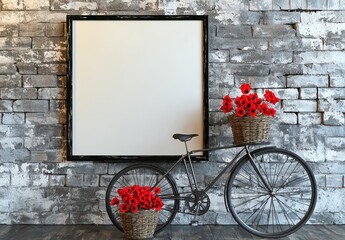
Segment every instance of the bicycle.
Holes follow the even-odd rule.
[[[111,199],[117,195],[117,189],[135,184],[161,188],[160,196],[164,204],[159,216],[159,221],[155,233],[162,231],[168,224],[172,222],[177,213],[193,215],[192,225],[197,225],[196,217],[206,213],[209,209],[211,201],[207,193],[224,174],[230,169],[230,174],[225,184],[224,191],[225,206],[239,225],[249,232],[259,237],[274,238],[286,236],[296,231],[306,223],[312,214],[316,204],[317,190],[315,178],[310,168],[304,160],[294,153],[274,146],[263,147],[253,150],[249,148],[269,144],[268,142],[249,144],[233,145],[188,151],[187,142],[198,135],[194,134],[174,134],[173,138],[179,140],[184,143],[186,152],[166,171],[157,166],[146,164],[135,164],[122,170],[115,175],[108,186],[106,194],[106,206],[108,215],[115,226],[122,231],[122,228],[117,207],[110,205]],[[199,187],[196,177],[191,156],[204,151],[210,152],[229,148],[242,148],[235,156],[203,190]],[[189,183],[189,190],[179,192],[174,179],[169,173],[181,163],[184,165],[184,170]],[[184,210],[180,205],[181,201],[185,202]]]

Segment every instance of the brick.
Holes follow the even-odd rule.
[[[61,37],[65,35],[65,32],[64,23],[47,23],[46,28],[46,36],[51,37]]]
[[[345,76],[341,76],[331,75],[330,78],[330,87],[345,87]]]
[[[99,4],[99,10],[108,10],[106,11],[113,10],[122,10],[124,9],[132,11],[133,10],[139,10],[139,0],[135,0],[129,1],[121,0],[119,1],[100,1]]]
[[[345,124],[345,118],[344,113],[340,112],[324,112],[323,117],[323,124],[326,125],[336,126],[340,126]]]
[[[24,5],[26,10],[49,10],[49,0],[32,1],[30,0],[24,0]]]
[[[326,187],[330,187],[334,188],[334,187],[338,188],[342,188],[343,186],[343,175],[326,175]]]
[[[274,0],[273,3],[273,10],[289,10],[290,8],[290,0]]]
[[[317,99],[317,88],[301,88],[300,91],[300,98],[303,99]]]
[[[12,149],[21,149],[23,146],[23,139],[18,137],[7,137],[3,139],[0,138],[0,149],[5,149],[3,150]]]
[[[320,64],[314,63],[312,64],[304,64],[302,70],[304,74],[309,75],[321,75],[328,74],[341,75],[345,75],[345,64],[341,63],[337,64],[331,63],[322,63]]]
[[[281,88],[285,87],[285,79],[283,79],[279,77],[267,76],[263,77],[251,76],[236,76],[235,79],[235,85],[239,87],[241,85],[244,83],[250,83],[252,87],[252,88],[256,89],[257,88]]]
[[[98,10],[98,6],[97,2],[90,2],[86,0],[80,0],[77,2],[72,2],[69,0],[52,0],[51,2],[50,9],[53,10],[79,10],[83,11],[88,10]],[[102,9],[105,10],[116,10],[114,9]]]
[[[317,104],[316,101],[308,100],[284,100],[283,103],[283,108],[284,112],[316,112],[317,108]]]
[[[325,145],[330,148],[335,149],[344,149],[345,147],[345,137],[326,137],[325,140]]]
[[[274,75],[274,76],[293,75],[299,75],[304,73],[304,66],[299,64],[289,63],[291,64],[271,64],[270,67],[270,73]]]
[[[267,51],[239,51],[233,50],[235,51],[230,51],[230,62],[235,63],[258,63],[269,64],[271,61],[271,52]]]
[[[291,52],[285,52],[281,51],[277,52],[276,51],[271,53],[271,62],[274,64],[285,64],[292,63],[293,61],[293,53]]]
[[[298,63],[308,64],[309,63],[343,63],[343,60],[345,56],[345,52],[339,51],[316,51],[312,52],[299,52],[295,54],[295,62]]]
[[[16,64],[18,69],[19,74],[37,74],[37,68],[35,63],[23,63],[19,62]]]
[[[312,75],[308,76],[308,75],[296,75],[292,76],[288,76],[287,79],[287,87],[327,87],[328,85],[328,75]]]
[[[115,175],[100,175],[100,187],[107,187],[114,176]]]
[[[6,37],[6,39],[9,37],[18,37],[18,27],[17,25],[13,25],[8,24],[4,25],[0,25],[0,37]]]
[[[270,0],[251,0],[253,1],[249,1],[249,10],[252,11],[257,11],[268,10],[272,10],[273,8],[272,1]]]
[[[44,87],[42,88],[51,87],[57,87],[57,76],[53,75],[25,75],[27,76],[23,76],[23,86],[26,87]]]
[[[12,175],[8,174],[1,174],[0,177],[0,187],[6,186],[10,186],[10,176]]]
[[[339,38],[343,33],[344,35],[345,27],[343,23],[330,23],[324,22],[322,23],[315,23],[311,24],[307,23],[307,24],[304,23],[298,24],[298,32],[300,37],[304,38],[304,37],[308,38],[312,37],[315,38]]]
[[[2,3],[2,10],[24,10],[24,6],[23,1],[15,1],[7,0],[3,0]]]
[[[258,26],[253,26],[253,37],[262,38],[274,38],[281,37],[279,38],[286,37],[295,37],[296,35],[296,30],[291,27],[292,26],[284,25],[256,25]]]
[[[28,151],[30,150],[17,148],[18,149],[12,148],[8,148],[4,149],[0,149],[0,162],[6,162],[25,161],[29,161],[30,159],[30,152]],[[1,164],[0,166],[0,173],[1,171]],[[11,171],[13,170],[10,167]],[[18,138],[17,140],[19,140]],[[14,146],[16,146],[15,144]],[[18,146],[20,146],[19,144]],[[18,145],[18,142],[17,143]]]
[[[0,51],[0,64],[8,64],[15,63],[17,58],[17,54],[15,52],[11,51]]]
[[[84,176],[84,180],[83,185],[86,186],[91,186],[95,187],[99,186],[99,175],[97,175],[85,174]]]
[[[65,89],[59,88],[42,88],[38,90],[38,99],[66,99],[66,93]]]
[[[48,187],[49,183],[49,176],[47,175],[39,174],[41,175],[36,174],[35,175],[31,175],[30,177],[32,180],[32,186],[41,187]],[[44,208],[43,206],[42,208]]]
[[[32,40],[29,37],[0,37],[0,50],[7,50],[22,49],[26,49],[31,47]],[[1,33],[0,35],[1,36]]]
[[[265,12],[263,22],[266,25],[273,25],[278,24],[276,25],[288,24],[292,24],[299,23],[300,21],[300,13],[298,12],[283,12],[274,11],[270,12]]]
[[[11,112],[13,111],[12,106],[12,101],[8,100],[0,100],[0,112]]]
[[[66,75],[66,64],[38,64],[38,75]]]
[[[268,48],[268,40],[262,39],[230,39],[215,37],[214,37],[210,39],[210,47],[214,49],[224,49],[249,50],[267,50]]]
[[[3,25],[13,25],[18,24],[24,22],[25,22],[25,12],[23,11],[0,11],[0,17],[2,26]]]
[[[297,114],[293,113],[282,113],[279,117],[279,122],[282,124],[297,124],[298,122],[297,118]]]
[[[48,101],[46,100],[15,100],[13,104],[13,110],[16,112],[47,112],[48,110]]]
[[[7,88],[14,87],[21,87],[21,76],[16,74],[17,75],[0,75],[0,88],[4,88],[9,87]]]
[[[270,41],[270,49],[274,50],[285,51],[292,51],[292,50],[296,51],[317,50],[321,50],[323,45],[323,43],[321,39],[296,38],[282,39],[276,38],[271,40]]]
[[[327,0],[307,0],[308,11],[309,10],[326,10],[327,8]]]
[[[227,50],[212,50],[211,52],[210,50],[209,57],[209,62],[213,63],[218,62],[229,62],[229,51]]]
[[[19,27],[19,36],[45,36],[45,30],[46,28],[45,23],[28,23],[24,24],[20,24]]]
[[[37,97],[37,89],[35,88],[2,88],[0,91],[0,95],[2,99],[36,99]]]
[[[244,26],[231,25],[227,26],[219,26],[217,29],[217,36],[223,38],[243,38],[243,39],[247,38],[251,38],[252,35],[250,26]]]
[[[0,64],[0,74],[12,74],[17,73],[17,69],[15,65],[16,64]]]
[[[327,98],[334,99],[345,99],[345,88],[320,88],[318,92],[318,96],[320,99],[324,98],[329,99]]]
[[[66,123],[65,115],[55,112],[49,112],[47,113],[26,113],[26,115],[25,122],[28,124],[53,124]]]
[[[307,4],[306,0],[291,0],[290,3],[290,9],[293,10],[307,9]]]
[[[298,123],[301,125],[309,126],[310,125],[317,125],[321,124],[321,113],[298,113]]]
[[[47,63],[51,63],[66,62],[66,51],[54,51],[48,50],[50,51],[44,51],[40,52],[40,59],[42,59],[42,62]]]
[[[339,10],[340,8],[340,0],[328,0],[327,3],[327,9],[330,10]]]
[[[48,146],[49,142],[47,138],[43,137],[29,137],[31,138],[26,137],[25,139],[24,137],[24,146],[30,150],[43,150],[48,149]]]
[[[324,40],[324,50],[344,50],[345,48],[345,41],[344,39],[334,38],[328,38]]]
[[[62,136],[63,130],[63,129],[62,125],[51,125],[45,124],[43,125],[39,125],[35,127],[35,130],[36,136],[52,137],[55,136]]]
[[[49,175],[50,178],[49,182],[49,186],[65,186],[66,184],[66,175]]]
[[[293,88],[295,89],[269,89],[271,90],[275,93],[277,97],[283,100],[284,99],[298,99],[298,97],[299,93],[297,88]]]
[[[44,37],[33,37],[32,44],[32,49],[38,49],[57,50],[66,50],[66,39],[62,37],[48,37],[50,38]]]
[[[42,162],[47,160],[47,155],[45,151],[30,151],[30,161],[33,162]]]
[[[345,112],[345,100],[341,100],[327,99],[320,99],[319,102],[318,107],[318,111],[323,112],[330,111],[341,112]]]
[[[13,124],[24,124],[24,113],[3,113],[2,122],[4,124],[10,125]]]
[[[259,64],[233,64],[225,63],[221,63],[216,65],[218,66],[216,67],[224,68],[228,68],[228,70],[232,75],[247,76],[268,76],[269,74],[269,68],[267,65]],[[212,63],[210,64],[210,68],[213,68]]]
[[[11,137],[20,137],[24,136],[28,137],[29,136],[33,136],[34,131],[34,127],[31,125],[2,125],[1,127],[6,129],[6,136]]]

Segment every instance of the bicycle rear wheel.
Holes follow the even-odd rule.
[[[253,152],[254,162],[262,176],[269,186],[270,189],[267,188],[252,166],[249,156],[244,156],[235,167],[228,181],[225,189],[226,193],[228,207],[237,223],[252,234],[262,237],[273,238],[286,236],[296,231],[305,224],[312,214],[316,203],[317,194],[317,190],[315,178],[311,170],[304,160],[295,154],[286,150],[277,148],[271,148],[269,149],[260,149]]]
[[[115,197],[119,197],[117,190],[124,187],[136,185],[153,187],[158,185],[161,189],[160,194],[156,194],[163,200],[164,205],[159,215],[157,227],[155,231],[156,233],[164,229],[174,218],[179,208],[178,191],[175,182],[170,174],[164,175],[164,171],[158,167],[146,164],[137,164],[125,168],[115,175],[109,184],[107,189],[105,202],[108,215],[113,223],[119,230],[123,231],[122,225],[120,220],[119,207],[117,206],[111,206],[110,201]]]

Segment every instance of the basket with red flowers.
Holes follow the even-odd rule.
[[[152,190],[149,186],[141,186],[135,185],[133,186],[128,186],[117,191],[120,198],[115,197],[111,200],[110,205],[119,207],[120,217],[122,225],[124,232],[125,238],[135,239],[152,238],[156,228],[158,221],[159,212],[164,205],[160,197],[156,195],[160,193],[160,188],[155,186]]]
[[[280,99],[276,97],[272,91],[268,90],[265,91],[263,98],[260,98],[257,93],[251,93],[251,85],[245,83],[240,86],[240,89],[243,94],[232,99],[228,94],[223,99],[222,105],[220,109],[225,113],[230,113],[228,118],[231,126],[234,140],[234,144],[243,144],[264,142],[268,140],[271,123],[271,119],[275,116],[276,110],[272,107],[278,103]]]

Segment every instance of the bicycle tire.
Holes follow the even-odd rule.
[[[278,148],[264,148],[253,151],[252,155],[255,163],[264,179],[270,186],[270,190],[265,187],[262,181],[258,176],[250,162],[250,158],[247,154],[237,162],[225,186],[227,206],[237,223],[249,232],[259,237],[272,238],[283,237],[293,233],[303,226],[308,220],[312,214],[316,204],[317,194],[317,189],[314,175],[307,163],[299,156],[289,151]]]
[[[125,168],[115,175],[110,182],[107,188],[105,202],[108,215],[113,224],[121,231],[123,231],[122,225],[120,219],[118,206],[111,206],[110,202],[114,197],[118,197],[117,189],[132,185],[149,186],[151,187],[156,186],[158,179],[160,182],[157,186],[161,187],[161,193],[156,195],[162,198],[164,205],[159,215],[158,222],[155,233],[162,231],[174,218],[179,208],[178,191],[174,180],[170,174],[166,174],[163,180],[160,180],[163,176],[165,173],[161,168],[147,164],[136,164]]]

